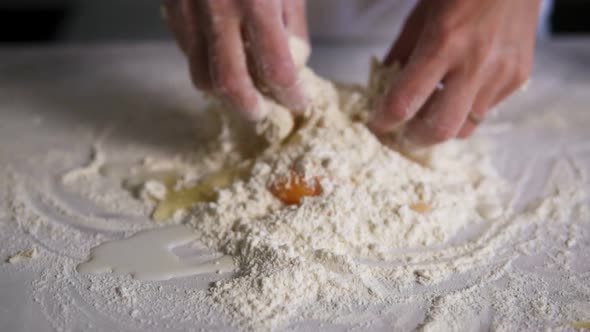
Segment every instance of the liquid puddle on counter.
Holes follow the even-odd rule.
[[[228,272],[235,269],[232,258],[217,253],[213,253],[209,250],[204,254],[200,254],[198,258],[184,259],[174,253],[174,249],[189,244],[196,239],[195,233],[187,227],[180,225],[143,231],[125,239],[104,243],[92,249],[89,260],[76,266],[79,273],[92,274],[110,273],[121,274],[128,274],[135,279],[145,281],[159,281],[188,276],[218,272]]]

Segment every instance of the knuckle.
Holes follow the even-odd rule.
[[[435,44],[438,50],[446,53],[450,53],[463,48],[467,39],[465,31],[459,26],[455,23],[448,20],[441,20],[431,32],[431,39]]]
[[[487,63],[491,56],[492,52],[492,46],[490,42],[485,38],[480,37],[476,37],[472,42],[473,54],[475,61],[479,64]]]

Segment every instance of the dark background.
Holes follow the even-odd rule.
[[[553,33],[557,35],[578,34],[590,34],[590,0],[556,0],[551,18],[551,22]]]
[[[95,41],[114,40],[142,40],[165,39],[169,38],[168,34],[158,15],[160,2],[152,0],[18,0],[0,0],[0,44],[42,42],[46,43],[57,42]],[[590,0],[555,0],[554,7],[550,19],[552,36],[566,36],[586,34],[590,34]]]

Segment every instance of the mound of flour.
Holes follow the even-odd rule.
[[[210,290],[209,295],[217,309],[237,323],[254,328],[278,326],[309,304],[323,302],[336,306],[370,303],[388,296],[372,267],[365,262],[385,262],[395,259],[400,252],[443,245],[458,235],[466,226],[491,221],[502,216],[503,211],[500,201],[502,182],[480,151],[463,143],[453,142],[416,155],[406,156],[383,145],[364,125],[370,111],[371,93],[365,88],[338,86],[317,76],[309,68],[302,68],[300,73],[304,88],[311,102],[304,118],[295,121],[289,120],[286,126],[296,128],[273,130],[281,136],[265,142],[252,138],[244,139],[253,133],[236,121],[219,105],[221,128],[217,138],[209,143],[203,168],[208,170],[247,165],[248,174],[218,192],[217,199],[212,202],[196,203],[189,211],[177,212],[174,218],[193,227],[205,244],[233,257],[239,269],[234,278],[217,282]],[[299,205],[286,206],[268,190],[272,183],[294,173],[302,175],[306,182],[319,181],[322,193],[316,197],[305,197]],[[188,176],[189,180],[177,184],[177,188],[194,184],[194,176]],[[265,126],[283,128],[280,119]],[[274,104],[270,114],[285,111]]]

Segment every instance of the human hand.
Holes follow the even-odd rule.
[[[292,34],[307,41],[307,31],[305,17],[305,0],[163,0],[166,20],[178,43],[188,59],[192,81],[197,88],[215,94],[227,102],[230,106],[249,119],[257,119],[261,117],[258,106],[261,90],[292,110],[303,110],[305,103],[304,95],[299,85],[296,68],[289,50],[288,36]]]
[[[466,138],[472,133],[488,111],[527,81],[532,65],[534,49],[536,21],[541,0],[451,0],[443,1],[421,0],[409,17],[401,33],[384,61],[387,66],[400,61],[403,68],[377,105],[377,109],[369,124],[369,128],[379,136],[389,133],[403,125],[398,144],[410,148],[429,146],[455,137]]]

